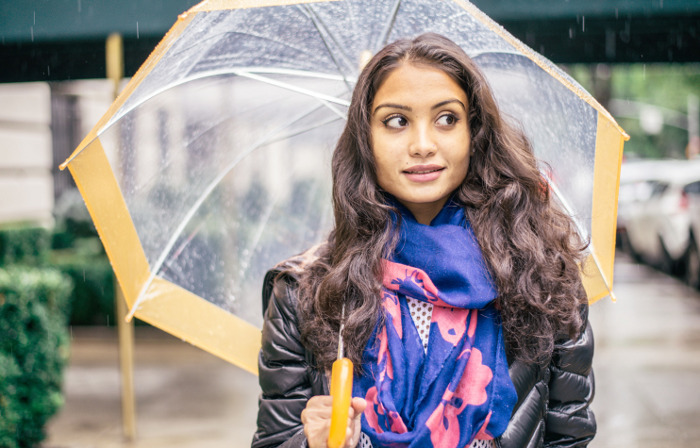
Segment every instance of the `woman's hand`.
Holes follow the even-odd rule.
[[[304,429],[304,433],[307,439],[309,448],[326,448],[330,429],[330,425],[332,406],[332,396],[314,396],[307,403],[306,408],[302,411],[301,418]],[[359,441],[361,430],[361,417],[367,405],[365,400],[358,397],[353,397],[351,403],[351,408],[349,412],[347,433],[345,441],[344,448],[355,448]]]

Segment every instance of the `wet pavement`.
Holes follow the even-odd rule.
[[[62,410],[50,423],[44,448],[133,447],[248,447],[254,430],[259,389],[256,377],[219,359],[155,329],[139,327],[136,331],[135,362],[135,381],[137,417],[137,440],[131,443],[123,441],[121,425],[120,390],[116,331],[103,328],[74,329],[71,362],[66,374],[64,386],[66,402]],[[595,368],[597,391],[593,407],[597,415],[599,432],[591,448],[620,447],[700,447],[700,294],[674,279],[633,262],[623,255],[618,255],[615,280],[616,304],[606,299],[592,306],[591,317],[596,338]]]
[[[597,389],[594,404],[599,430],[594,447],[700,447],[700,294],[675,279],[632,262],[627,258],[619,255],[615,275],[615,291],[618,299],[616,303],[606,300],[596,304],[590,310],[596,341],[596,351],[594,362]]]

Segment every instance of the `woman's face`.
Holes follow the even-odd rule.
[[[408,208],[420,224],[429,224],[439,212],[453,191],[463,182],[468,169],[470,152],[470,137],[466,94],[454,80],[444,72],[428,65],[404,63],[389,74],[379,88],[371,106],[371,138],[379,186]]]

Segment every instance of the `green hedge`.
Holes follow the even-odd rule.
[[[69,319],[70,325],[115,325],[115,292],[114,288],[115,282],[112,267],[105,255],[96,253],[91,254],[73,250],[53,251],[50,259],[53,266],[72,279],[74,286],[71,302]],[[100,240],[95,239],[98,245]]]
[[[0,224],[0,267],[15,265],[38,266],[54,266],[73,280],[74,290],[68,307],[70,311],[68,324],[73,325],[114,325],[115,312],[114,297],[114,278],[112,269],[101,243],[91,223],[63,218],[52,232],[45,228],[28,223]]]
[[[74,284],[74,290],[71,300],[71,313],[69,319],[70,325],[115,325],[115,292],[114,274],[92,221],[88,213],[83,200],[77,190],[70,190],[65,192],[57,202],[54,211],[56,222],[52,237],[52,251],[49,258],[49,263],[71,278]]]
[[[0,267],[14,264],[39,265],[44,265],[47,261],[48,255],[51,248],[51,242],[52,238],[49,230],[42,227],[28,224],[18,223],[0,226]]]
[[[0,268],[0,368],[0,446],[4,448],[19,448],[36,446],[44,437],[44,424],[61,406],[64,400],[61,391],[63,371],[68,359],[69,339],[67,328],[68,307],[72,286],[71,280],[56,269],[19,266]]]

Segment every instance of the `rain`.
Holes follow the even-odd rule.
[[[700,442],[700,302],[698,257],[700,224],[700,135],[699,5],[690,0],[645,3],[613,0],[592,5],[568,1],[473,0],[497,25],[545,57],[534,63],[464,9],[461,2],[412,0],[315,2],[291,8],[280,25],[268,19],[265,11],[186,13],[198,0],[94,2],[53,2],[30,0],[0,8],[4,20],[0,33],[0,305],[0,326],[12,336],[0,345],[0,374],[21,367],[22,356],[54,362],[0,379],[0,396],[11,381],[54,378],[31,393],[46,420],[37,431],[44,440],[19,440],[37,446],[171,446],[175,439],[183,446],[248,446],[255,430],[259,389],[254,360],[242,361],[227,352],[255,343],[262,321],[261,284],[269,267],[323,240],[333,225],[329,165],[362,61],[388,41],[430,24],[431,30],[454,35],[486,73],[497,100],[513,123],[526,129],[540,160],[556,165],[550,178],[557,204],[575,219],[578,233],[593,238],[593,184],[583,173],[596,171],[596,159],[581,148],[595,147],[600,104],[632,139],[625,141],[619,192],[607,208],[617,208],[614,260],[608,280],[617,302],[605,297],[591,305],[590,316],[596,338],[595,366],[597,393],[592,405],[599,429],[591,447],[697,446]],[[121,211],[112,215],[121,231],[111,232],[108,220],[93,220],[102,203],[82,196],[70,172],[57,167],[66,160],[77,165],[97,147],[116,194]],[[156,307],[164,295],[179,307],[196,301],[185,316],[219,316],[192,326],[160,320],[165,313]],[[135,83],[136,72],[170,28],[178,23],[188,29]],[[116,32],[121,46],[117,76],[106,79],[107,36]],[[557,99],[562,82],[593,95],[592,103]],[[26,293],[34,302],[9,303],[27,278],[39,278],[36,289]],[[216,344],[235,325],[253,328],[254,332]],[[32,325],[11,320],[16,308],[30,314]],[[42,342],[30,331],[36,322],[48,322]],[[121,412],[131,399],[134,406],[130,422]],[[119,354],[125,347],[130,349],[130,368]],[[527,99],[513,107],[507,100],[519,96]],[[119,338],[122,331],[132,332],[133,341]],[[574,125],[558,117],[577,116]],[[116,91],[124,95],[113,110]],[[122,396],[123,383],[134,386]],[[517,69],[527,74],[513,81]]]

